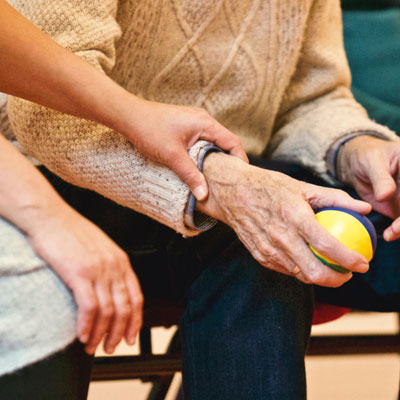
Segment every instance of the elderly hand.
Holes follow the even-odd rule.
[[[340,151],[337,166],[339,179],[345,183],[349,184],[355,188],[360,197],[372,205],[375,210],[385,215],[395,219],[391,226],[386,229],[384,233],[384,239],[388,241],[394,240],[400,238],[400,189],[399,185],[400,175],[400,142],[392,142],[369,136],[359,136],[346,143]]]
[[[27,212],[33,221],[32,228],[27,231],[28,237],[36,252],[49,264],[72,291],[78,306],[77,333],[81,342],[86,343],[86,352],[92,355],[100,342],[104,338],[104,350],[111,354],[124,336],[128,344],[134,344],[136,336],[141,327],[143,299],[139,283],[132,269],[127,255],[96,226],[69,207],[62,203],[54,202],[45,210],[35,209]]]
[[[368,262],[362,255],[349,249],[328,233],[316,220],[313,209],[332,206],[343,207],[364,214],[371,210],[371,206],[365,202],[353,199],[346,193],[340,190],[321,187],[298,181],[278,172],[266,170],[246,164],[234,157],[220,153],[210,153],[204,163],[204,172],[210,188],[210,195],[207,201],[198,203],[198,209],[224,222],[234,229],[240,239],[258,262],[267,268],[287,274],[292,274],[304,282],[333,287],[340,286],[351,278],[351,272],[345,274],[339,273],[322,264],[313,254],[307,244],[311,244],[316,250],[350,271],[365,273],[368,269]]]

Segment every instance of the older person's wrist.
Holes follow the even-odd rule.
[[[346,184],[351,184],[352,180],[351,166],[350,164],[353,158],[357,157],[357,153],[369,147],[374,147],[374,143],[372,142],[386,140],[379,137],[375,137],[371,135],[362,135],[355,137],[345,143],[340,149],[338,153],[336,166],[336,170],[337,178],[342,182]]]
[[[349,142],[361,136],[374,137],[379,138],[383,140],[389,140],[387,137],[378,132],[370,131],[361,131],[348,134],[342,137],[332,144],[328,151],[326,155],[326,161],[328,170],[331,176],[335,179],[343,182],[340,178],[338,172],[338,165],[339,155],[344,146]]]
[[[206,157],[203,164],[203,172],[207,180],[209,188],[209,195],[206,201],[197,202],[196,207],[197,210],[214,218],[226,223],[225,214],[222,207],[230,201],[231,193],[239,187],[247,178],[253,167],[236,157],[223,153],[209,153]]]

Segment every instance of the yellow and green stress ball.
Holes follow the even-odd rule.
[[[369,261],[373,258],[377,244],[377,237],[375,229],[373,225],[366,217],[355,212],[347,209],[335,207],[328,207],[320,210],[316,212],[316,217],[319,223],[332,235],[342,243],[352,250],[356,251],[361,254]],[[321,262],[335,270],[344,273],[349,271],[334,262],[334,261],[323,255],[310,245],[312,251]]]

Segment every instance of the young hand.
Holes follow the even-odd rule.
[[[154,161],[164,164],[174,172],[187,184],[197,200],[204,200],[208,194],[208,187],[204,177],[188,154],[188,149],[199,140],[206,140],[215,144],[230,154],[239,157],[244,161],[249,162],[241,144],[240,139],[210,116],[205,109],[165,104],[144,100],[134,97],[134,103],[130,109],[131,121],[130,126],[119,127],[119,131],[143,154]]]
[[[87,353],[93,354],[101,340],[104,339],[104,350],[111,354],[124,336],[128,344],[133,344],[142,324],[142,313],[143,297],[138,280],[132,269],[127,255],[96,226],[65,204],[61,206],[57,204],[54,209],[48,207],[45,211],[33,210],[34,215],[32,229],[28,231],[28,237],[35,250],[52,268],[72,291],[78,306],[77,335],[81,342],[85,343]]]

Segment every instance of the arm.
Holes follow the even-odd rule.
[[[336,241],[319,226],[314,216],[313,209],[331,206],[342,206],[363,214],[369,212],[371,208],[368,204],[354,200],[342,191],[319,187],[295,180],[277,172],[264,170],[246,165],[223,154],[211,154],[205,159],[204,170],[211,192],[207,201],[198,204],[199,209],[230,225],[247,248],[262,265],[283,273],[295,274],[299,280],[330,286],[339,286],[350,278],[350,274],[340,276],[322,265],[310,252],[307,244],[312,244],[320,252],[352,271],[364,272],[369,268],[366,259],[350,251]],[[300,60],[281,106],[270,150],[272,157],[298,162],[329,179],[325,157],[330,146],[341,137],[353,132],[375,131],[385,137],[397,140],[394,134],[387,129],[369,120],[365,112],[354,100],[349,90],[350,78],[344,54],[340,32],[341,19],[338,2],[317,0],[311,10]],[[223,177],[217,172],[223,168]]]
[[[233,154],[245,157],[238,140],[228,131],[202,112],[188,108],[168,106],[144,101],[129,93],[110,79],[101,70],[109,71],[113,61],[113,40],[119,37],[119,27],[108,18],[109,37],[104,44],[104,50],[107,54],[101,54],[92,49],[93,53],[87,56],[97,69],[57,43],[23,17],[4,0],[0,0],[0,91],[32,101],[58,111],[97,122],[123,134],[141,152],[154,160],[169,166],[187,183],[198,198],[204,198],[207,194],[207,187],[203,177],[187,154],[187,148],[200,139],[206,139],[216,143]],[[158,135],[157,114],[164,118],[170,113],[172,120],[183,121],[162,135]],[[154,127],[140,126],[134,115],[152,115]],[[64,43],[71,49],[78,51],[74,43]],[[108,8],[103,6],[98,9],[105,12]],[[108,11],[115,12],[110,5]],[[174,153],[174,157],[169,157],[170,153]],[[82,56],[92,51],[88,50]]]
[[[77,334],[80,340],[85,343],[87,352],[92,354],[106,332],[110,332],[104,344],[107,352],[112,352],[124,335],[128,343],[133,344],[141,325],[143,299],[139,284],[130,264],[127,255],[98,228],[67,205],[58,195],[47,181],[11,144],[0,135],[0,215],[19,228],[26,235],[37,254],[49,264],[72,291],[78,306]]]
[[[211,153],[206,158],[204,164],[204,172],[210,188],[210,195],[206,201],[197,203],[198,209],[231,226],[256,260],[262,265],[278,272],[294,275],[303,282],[335,287],[339,286],[351,278],[351,273],[344,274],[336,272],[325,266],[312,254],[308,246],[309,243],[320,252],[351,271],[365,273],[368,269],[368,262],[363,256],[349,249],[334,238],[317,222],[313,209],[333,206],[348,208],[363,214],[368,213],[372,207],[366,203],[353,199],[345,192],[335,189],[321,187],[295,180],[284,174],[251,166],[238,159],[222,153]]]
[[[365,111],[354,99],[350,91],[350,72],[348,67],[343,45],[340,5],[338,1],[315,0],[310,14],[300,60],[280,108],[279,116],[275,126],[275,132],[269,148],[269,153],[273,158],[286,159],[297,162],[321,175],[326,179],[332,181],[332,177],[328,173],[325,157],[330,146],[341,137],[354,132],[373,131],[385,138],[397,141],[398,137],[388,129],[370,120]]]
[[[369,202],[375,210],[389,217],[394,219],[393,223],[385,229],[383,236],[385,240],[390,241],[400,238],[400,190],[399,186],[400,168],[400,142],[385,141],[380,139],[367,136],[359,136],[346,143],[339,152],[337,163],[338,178],[343,182],[354,187],[362,199]]]

